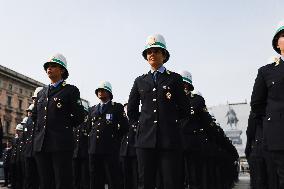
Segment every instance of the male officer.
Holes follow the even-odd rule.
[[[158,171],[162,179],[161,183],[165,189],[174,189],[179,188],[181,184],[180,180],[180,167],[182,155],[180,131],[178,123],[179,120],[189,115],[188,100],[183,90],[183,85],[182,78],[179,74],[169,71],[162,65],[169,60],[170,55],[166,47],[166,44],[163,36],[159,34],[148,36],[145,49],[142,54],[145,60],[147,60],[151,69],[148,73],[138,77],[135,80],[129,96],[128,107],[128,115],[130,123],[137,123],[137,135],[136,148],[138,162],[139,182],[140,188],[147,189],[155,189],[156,175]],[[141,114],[139,111],[140,100],[141,102]]]
[[[283,77],[284,67],[284,22],[281,22],[278,27],[272,41],[272,45],[275,51],[281,55],[281,57],[273,63],[264,66],[259,69],[255,81],[251,98],[251,110],[255,115],[255,119],[262,121],[263,126],[263,130],[264,144],[272,158],[273,163],[276,165],[278,178],[279,178],[279,188],[284,189],[284,142],[283,138],[284,134],[284,123],[283,119],[284,107],[284,98],[283,94],[284,90],[284,81]]]
[[[40,177],[40,189],[49,189],[54,188],[53,181],[55,182],[55,189],[65,189],[73,188],[72,163],[73,147],[73,128],[79,125],[84,119],[84,110],[80,98],[80,93],[77,87],[68,84],[64,81],[68,76],[67,63],[65,57],[60,54],[55,54],[44,64],[44,68],[49,78],[51,83],[45,87],[38,93],[33,114],[33,119],[36,123],[34,141],[34,151],[36,152],[35,156]]]
[[[34,123],[32,119],[32,112],[34,108],[34,104],[31,104],[27,110],[26,109],[28,118],[26,124],[23,125],[24,131],[24,140],[25,146],[24,150],[25,164],[25,188],[31,189],[35,189],[39,188],[39,178],[37,170],[36,162],[34,156],[33,148],[34,130]],[[34,99],[37,97],[33,97],[36,95],[33,95],[32,99]],[[42,87],[39,88],[42,89]]]
[[[7,141],[7,146],[4,150],[3,155],[3,160],[4,176],[4,185],[1,186],[5,187],[9,185],[8,184],[10,183],[10,174],[11,170],[10,166],[11,152],[11,142],[9,141]]]
[[[124,189],[137,189],[138,186],[137,183],[138,176],[137,167],[138,166],[136,152],[135,146],[137,126],[136,124],[132,124],[130,123],[129,131],[124,135],[122,141],[120,149],[120,154],[122,165],[123,177]],[[127,111],[127,104],[128,103],[124,104],[124,109],[126,113]]]
[[[90,185],[89,178],[89,171],[88,150],[88,135],[89,131],[88,126],[88,108],[90,107],[84,107],[85,111],[85,118],[84,122],[80,124],[80,125],[73,129],[74,139],[74,144],[75,144],[73,156],[73,165],[74,179],[74,183],[75,189],[89,189],[89,183]]]
[[[107,81],[100,83],[95,92],[97,96],[100,100],[100,104],[93,106],[90,110],[90,115],[89,117],[91,121],[90,124],[91,130],[89,136],[89,152],[90,174],[90,189],[100,189],[104,188],[104,173],[105,173],[109,186],[109,188],[116,189],[120,188],[120,183],[119,156],[119,152],[121,140],[123,135],[127,133],[128,129],[128,121],[122,104],[118,103],[112,101],[113,97],[111,84]]]
[[[184,153],[185,165],[186,171],[188,175],[189,187],[192,188],[201,188],[202,184],[205,184],[204,178],[204,174],[206,174],[204,167],[204,163],[206,162],[204,153],[204,146],[207,142],[207,137],[205,132],[207,127],[209,126],[212,121],[212,119],[206,108],[205,101],[203,97],[197,94],[193,94],[194,87],[192,83],[192,76],[190,72],[186,71],[181,71],[180,73],[183,79],[184,86],[184,90],[188,99],[190,100],[190,104],[188,106],[191,110],[191,115],[181,121],[182,134]]]

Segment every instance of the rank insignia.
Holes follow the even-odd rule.
[[[169,92],[166,93],[166,98],[169,99],[171,99],[171,93]]]
[[[169,69],[168,71],[167,69],[166,72],[169,76],[170,72]]]
[[[167,89],[167,86],[163,86],[163,89]]]
[[[57,104],[57,108],[61,108],[62,106],[62,105],[59,101]]]
[[[66,85],[66,81],[63,81],[62,86],[65,86]]]
[[[54,101],[57,101],[57,98],[55,96]]]

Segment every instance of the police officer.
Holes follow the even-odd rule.
[[[3,155],[3,160],[4,176],[4,183],[3,187],[8,186],[8,185],[10,182],[10,168],[11,170],[10,166],[11,152],[11,142],[9,141],[7,141],[7,146],[4,150]]]
[[[119,152],[121,140],[123,135],[127,133],[129,127],[127,118],[122,104],[118,103],[112,101],[113,97],[111,84],[106,81],[100,83],[95,92],[97,96],[100,100],[100,103],[92,107],[91,107],[89,116],[90,120],[90,124],[91,130],[89,136],[89,152],[90,174],[90,189],[100,189],[104,188],[104,173],[105,173],[109,187],[113,189],[118,189],[120,186],[120,181]]]
[[[25,118],[23,121],[16,126],[16,132],[12,149],[11,162],[11,168],[12,166],[11,175],[12,188],[15,189],[22,189],[24,185],[24,162],[23,153],[22,153],[24,145],[23,144],[23,124],[25,124],[26,120]]]
[[[205,188],[201,186],[206,182],[203,178],[205,173],[203,168],[206,161],[204,153],[206,153],[204,150],[204,146],[207,142],[206,130],[212,120],[210,115],[207,110],[204,98],[200,95],[193,93],[194,87],[192,83],[192,76],[190,72],[186,71],[181,71],[180,73],[183,79],[184,86],[184,90],[188,99],[190,100],[189,106],[191,111],[191,115],[181,121],[182,135],[184,152],[185,166],[186,172],[188,176],[188,183],[190,188]]]
[[[85,114],[85,118],[83,123],[73,129],[74,135],[74,144],[75,144],[73,156],[73,163],[74,181],[74,185],[75,189],[89,189],[89,183],[90,185],[89,179],[89,175],[88,146],[88,136],[89,132],[88,125],[88,107],[84,106]]]
[[[138,185],[137,181],[138,177],[137,167],[138,165],[136,153],[135,143],[136,139],[137,126],[136,124],[132,124],[130,123],[129,131],[124,135],[122,141],[120,149],[120,154],[122,165],[123,177],[124,189],[137,189]],[[126,113],[127,111],[127,104],[128,103],[124,104],[124,109]]]
[[[24,131],[24,142],[25,146],[24,150],[25,162],[25,188],[28,189],[38,189],[39,187],[39,178],[37,170],[36,162],[34,156],[33,146],[34,134],[34,123],[32,119],[32,112],[34,108],[34,104],[31,104],[26,111],[27,111],[27,115],[28,117],[26,124],[23,125]],[[37,91],[41,91],[42,87],[40,87],[35,90],[34,96],[33,94],[32,98],[35,102],[36,94],[37,96]]]
[[[182,153],[180,131],[178,124],[179,120],[189,115],[188,100],[183,90],[183,83],[182,78],[179,74],[169,71],[162,65],[169,60],[170,55],[167,49],[164,37],[160,34],[152,35],[147,38],[146,46],[142,54],[144,58],[149,64],[151,69],[148,73],[138,77],[135,80],[129,96],[128,107],[128,115],[130,123],[137,124],[137,135],[136,148],[138,162],[139,182],[139,187],[145,189],[155,189],[156,174],[159,172],[162,184],[165,189],[174,189],[179,188],[181,184],[180,179],[180,173],[182,157]],[[140,101],[141,103],[141,115],[139,111]]]
[[[272,41],[272,45],[274,49],[277,53],[281,55],[274,63],[266,65],[260,68],[259,68],[257,76],[255,81],[251,98],[251,110],[255,115],[255,119],[263,120],[263,130],[264,144],[272,158],[273,163],[276,165],[277,170],[277,174],[279,178],[279,188],[284,188],[284,142],[283,138],[284,132],[283,121],[282,117],[284,110],[284,96],[282,95],[284,91],[284,85],[282,73],[284,70],[284,27],[284,22],[281,22],[278,27]]]
[[[51,83],[43,88],[37,95],[35,106],[33,113],[33,119],[36,123],[35,127],[34,146],[35,156],[40,177],[40,189],[50,189],[52,188],[61,189],[73,188],[72,164],[73,148],[74,147],[73,140],[73,128],[79,125],[84,119],[84,110],[80,98],[80,93],[77,87],[68,84],[64,81],[68,76],[67,63],[65,57],[60,54],[55,54],[44,64],[44,68]],[[53,180],[55,183],[55,188],[53,185]]]

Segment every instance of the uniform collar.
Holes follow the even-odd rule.
[[[163,72],[167,69],[162,65],[163,66],[159,67],[160,68],[156,70],[157,71],[161,73],[165,73]],[[151,72],[152,74],[155,70],[150,69],[152,70],[150,70]]]
[[[62,79],[57,82],[49,85],[52,86],[55,88],[63,81],[63,80],[64,79]]]
[[[100,102],[100,106],[104,105],[102,104],[107,105],[110,101],[109,99],[108,101],[104,103],[102,102]]]

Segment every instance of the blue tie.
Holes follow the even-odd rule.
[[[153,74],[153,79],[156,84],[157,80],[159,73],[158,71],[154,71]]]
[[[105,108],[105,104],[101,104],[100,109],[100,113],[102,114],[104,112]]]

